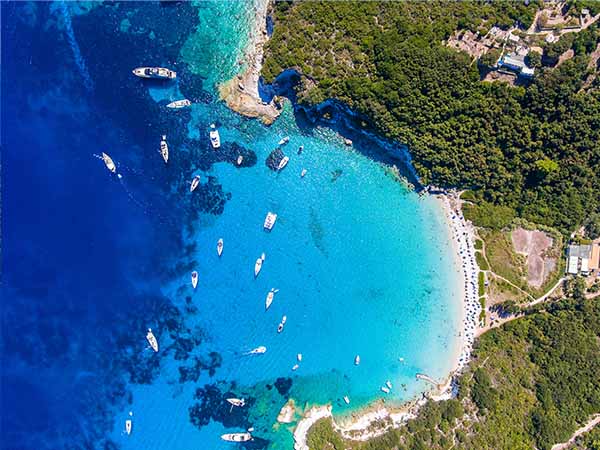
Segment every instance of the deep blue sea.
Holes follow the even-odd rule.
[[[428,387],[414,377],[420,371],[439,378],[447,375],[457,350],[460,319],[460,274],[441,207],[431,198],[420,198],[391,174],[386,163],[400,161],[400,151],[354,135],[351,148],[334,129],[311,125],[287,103],[281,117],[270,128],[232,112],[218,99],[217,84],[234,76],[254,22],[252,2],[157,3],[2,2],[1,129],[2,161],[2,232],[1,449],[231,449],[219,436],[253,427],[255,439],[244,448],[291,449],[293,425],[277,425],[276,415],[290,397],[301,411],[309,405],[332,403],[335,414],[344,415],[383,397],[395,404],[419,395]],[[131,69],[141,65],[162,65],[178,71],[176,82],[148,82],[132,76]],[[265,162],[283,135],[291,139],[281,150],[291,158],[287,168],[276,173]],[[209,124],[215,122],[219,128],[223,147],[215,152],[208,142]],[[109,172],[97,156],[104,151],[114,158],[120,178]],[[267,234],[261,225],[268,210],[279,214],[274,230]],[[160,158],[160,135],[167,134],[171,154],[168,165]],[[190,98],[193,107],[174,111],[164,107],[168,101]],[[159,340],[160,352],[149,350],[144,334],[150,326]],[[245,397],[246,407],[231,409],[226,397]],[[272,287],[279,290],[270,309],[265,311],[265,296]],[[254,261],[264,252],[266,256],[261,274],[254,278]],[[201,175],[201,185],[191,194],[188,186],[194,175]],[[243,354],[259,345],[268,347],[264,355]],[[190,273],[199,271],[198,289],[191,289]],[[389,379],[394,385],[388,396],[379,389]],[[133,420],[133,434],[124,434],[124,421]],[[223,257],[216,255],[216,242],[224,238]],[[276,331],[283,314],[288,318],[282,334]],[[297,371],[292,371],[298,352],[304,355]],[[239,154],[245,156],[241,168],[234,163]],[[361,365],[354,366],[354,355],[361,355]]]

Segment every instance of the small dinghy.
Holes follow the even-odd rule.
[[[239,155],[237,159],[237,165],[240,166],[242,164],[243,160],[244,159],[242,155]]]
[[[192,192],[197,188],[199,184],[201,179],[200,175],[196,175],[193,179],[191,183],[190,190],[190,192]]]
[[[302,357],[303,357],[301,353],[298,353],[297,355],[297,359],[300,363],[302,361]]]
[[[255,277],[257,277],[262,268],[263,260],[262,258],[258,258],[255,263],[254,273]]]
[[[385,384],[386,384],[386,385],[391,391],[392,387],[392,384],[390,380],[387,380]]]
[[[110,172],[115,173],[116,173],[116,167],[111,157],[107,154],[103,152],[102,153],[102,158],[106,166]]]
[[[224,242],[222,238],[220,238],[217,243],[217,253],[219,257],[222,255]]]
[[[132,431],[132,421],[131,419],[127,419],[125,422],[125,431],[127,435],[130,435]]]
[[[282,319],[278,326],[278,333],[281,333],[283,330],[285,324],[287,320],[287,316],[284,315],[282,318]]]
[[[197,271],[193,271],[191,275],[191,282],[194,289],[196,289],[198,281],[198,273]]]
[[[292,371],[296,371],[299,367],[299,366],[300,365],[296,364],[292,367]]]
[[[344,396],[343,399],[346,404],[350,404],[350,401],[348,396]]]
[[[264,354],[267,350],[268,349],[264,346],[260,346],[246,353],[246,355],[259,354]]]
[[[266,216],[263,225],[264,229],[270,231],[273,227],[277,219],[277,214],[274,213],[269,211]]]
[[[160,151],[165,163],[168,163],[169,153],[168,145],[166,141],[166,135],[162,135],[162,138],[160,144]]]
[[[266,255],[264,252],[262,253],[261,254],[261,260],[264,261],[265,261]]]
[[[301,177],[304,177],[306,175],[307,171],[306,169],[302,169],[301,173]]]
[[[361,364],[360,363],[360,356],[358,355],[356,355],[354,360],[354,364],[357,365]]]
[[[299,155],[303,152],[304,146],[302,145],[300,146],[299,147],[297,153]]]
[[[278,291],[277,289],[272,288],[268,294],[267,295],[265,303],[265,310],[268,310],[271,305],[274,298],[275,293],[279,292]]]
[[[151,328],[148,328],[148,332],[146,336],[146,338],[151,347],[154,351],[154,352],[158,352],[158,348],[159,349],[157,340],[152,331]]]
[[[289,141],[289,137],[285,136],[287,137],[282,138],[278,143],[279,146],[284,145],[288,143]]]
[[[382,392],[386,393],[386,394],[390,392],[390,389],[385,386],[383,386],[380,388]]]
[[[240,399],[236,398],[227,398],[226,401],[230,403],[232,405],[237,407],[241,407],[245,406],[245,400],[244,398]]]
[[[252,439],[252,437],[250,433],[227,433],[229,434],[225,434],[221,435],[221,439],[231,442],[246,442]]]
[[[190,106],[191,104],[190,100],[187,99],[184,99],[180,100],[174,101],[166,105],[167,108],[174,109],[179,109]]]
[[[287,165],[289,161],[289,157],[288,156],[284,156],[280,162],[278,166],[278,171],[281,171]]]

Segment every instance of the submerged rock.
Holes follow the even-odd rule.
[[[295,404],[293,399],[289,399],[287,403],[282,407],[278,415],[277,420],[280,423],[290,423],[294,421],[295,408]]]

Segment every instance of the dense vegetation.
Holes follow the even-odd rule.
[[[331,98],[342,101],[365,118],[365,123],[386,136],[409,145],[416,168],[424,183],[472,189],[482,211],[472,213],[488,220],[490,226],[498,227],[514,216],[521,216],[535,223],[553,226],[564,232],[571,231],[593,212],[600,213],[600,197],[596,193],[600,180],[600,93],[597,81],[585,91],[580,90],[588,74],[589,51],[599,38],[595,29],[564,42],[577,51],[575,57],[555,68],[539,70],[534,82],[529,87],[513,87],[503,83],[482,83],[477,67],[467,55],[444,46],[442,42],[458,29],[486,30],[495,24],[505,28],[519,21],[525,28],[531,23],[538,5],[531,1],[527,7],[523,2],[307,2],[275,2],[275,32],[268,44],[263,74],[270,82],[285,68],[296,68],[304,75],[297,101],[309,106]],[[580,7],[583,2],[571,2]]]
[[[508,323],[483,335],[477,343],[473,360],[465,373],[459,379],[459,395],[457,399],[439,402],[428,402],[415,419],[408,422],[405,426],[367,442],[344,441],[332,431],[329,422],[323,421],[310,431],[309,444],[311,449],[330,448],[340,450],[348,448],[365,450],[386,449],[411,450],[421,449],[492,450],[513,450],[550,449],[553,444],[567,441],[578,427],[600,409],[600,302],[572,298],[545,306],[539,305],[525,316]],[[598,446],[597,434],[584,439]]]

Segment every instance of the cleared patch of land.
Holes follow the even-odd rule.
[[[553,243],[553,239],[545,233],[541,231],[529,230],[519,227],[512,231],[511,235],[512,241],[515,251],[525,256],[527,267],[527,280],[528,284],[536,288],[540,288],[546,280],[549,274],[555,270],[556,266],[556,258],[547,256],[547,252],[552,249]]]

